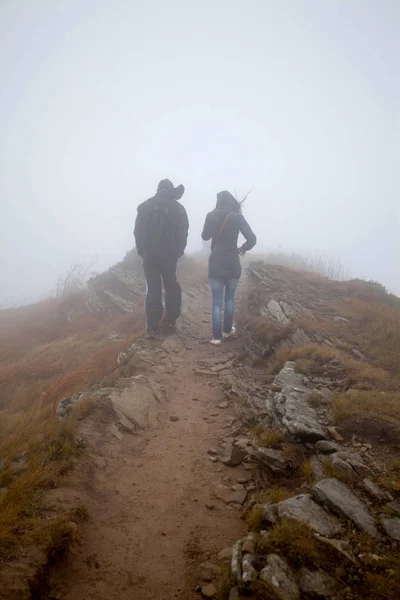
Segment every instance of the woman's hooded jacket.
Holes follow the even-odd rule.
[[[243,235],[246,241],[242,247],[244,251],[249,251],[256,245],[256,237],[246,220],[242,214],[240,204],[229,191],[223,191],[217,194],[217,201],[215,210],[207,214],[202,234],[202,239],[206,241],[211,240],[211,253],[209,261],[209,277],[214,278],[239,279],[241,274],[241,269],[238,246],[238,237],[240,232]]]

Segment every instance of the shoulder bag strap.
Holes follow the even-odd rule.
[[[217,235],[214,241],[214,245],[216,243],[220,236],[229,218],[232,213],[230,211],[227,216],[225,218]]]

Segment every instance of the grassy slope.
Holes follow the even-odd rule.
[[[303,315],[287,327],[275,326],[260,315],[260,309],[265,303],[265,293],[259,294],[260,286],[256,282],[250,293],[251,301],[242,323],[248,330],[251,338],[258,341],[260,349],[279,345],[299,326],[307,333],[322,332],[334,345],[315,343],[289,349],[283,344],[276,354],[270,352],[253,360],[255,373],[263,380],[272,381],[276,373],[287,360],[294,360],[299,371],[310,377],[321,377],[343,382],[343,389],[336,394],[334,402],[334,417],[339,430],[345,427],[350,436],[354,433],[365,441],[372,421],[381,435],[373,445],[373,457],[384,470],[375,481],[397,498],[400,493],[400,335],[400,299],[387,293],[378,285],[357,280],[348,282],[331,282],[314,274],[301,273],[282,267],[268,267],[269,276],[276,282],[272,287],[278,299],[280,289],[295,290],[294,299],[301,298],[303,306],[307,307],[307,298],[312,306],[312,316]],[[356,565],[348,563],[341,557],[331,555],[306,525],[284,520],[273,527],[265,540],[266,547],[258,550],[263,554],[279,551],[296,570],[303,566],[325,569],[348,586],[346,599],[397,600],[400,587],[400,563],[397,543],[386,539],[380,542],[349,528],[345,536],[350,542],[350,547],[360,559]],[[285,453],[294,452],[292,465],[296,465],[297,491],[292,488],[294,473],[289,481],[283,477],[269,478],[270,488],[256,498],[257,502],[275,503],[298,492],[304,493],[315,481],[315,474],[307,454],[298,445],[292,448],[273,431],[264,430],[257,425],[253,432],[260,446],[282,449]],[[279,600],[276,591],[257,581],[253,597],[265,600]],[[265,527],[257,506],[248,513],[246,519],[250,530],[259,531]],[[385,501],[377,500],[371,503],[370,510],[378,520],[382,514],[396,516],[388,508]],[[333,470],[326,458],[323,463],[324,476],[344,478]],[[367,356],[367,361],[355,358],[353,348]],[[348,321],[333,321],[334,316],[345,317]],[[278,288],[283,278],[286,282],[283,288]],[[350,487],[354,487],[354,481],[346,481]]]
[[[86,298],[82,292],[26,307],[0,312],[0,456],[5,462],[0,474],[0,487],[7,487],[7,493],[0,493],[0,561],[17,556],[39,543],[52,552],[60,551],[74,535],[68,523],[71,517],[49,519],[41,510],[41,497],[46,488],[56,486],[80,450],[73,438],[73,421],[67,428],[56,419],[55,410],[58,400],[79,391],[87,390],[115,370],[117,354],[143,332],[144,322],[143,311],[123,316],[116,314],[98,316],[89,314],[85,309]],[[400,300],[387,294],[379,287],[359,281],[335,283],[315,275],[301,273],[280,267],[293,288],[322,299],[321,310],[313,311],[314,319],[303,318],[298,324],[306,331],[319,330],[332,337],[340,338],[342,343],[332,347],[314,344],[290,351],[283,350],[276,356],[275,369],[289,358],[296,360],[300,369],[309,374],[323,374],[326,363],[331,359],[340,361],[340,375],[348,377],[355,392],[340,395],[336,403],[337,421],[356,415],[378,415],[399,427],[400,337]],[[249,312],[245,319],[253,335],[275,344],[292,329],[260,328],[261,321],[256,313]],[[182,263],[181,278],[188,286],[203,280],[205,271],[188,259]],[[371,365],[356,360],[350,352],[353,347],[367,355]],[[27,451],[23,469],[11,468],[11,462]],[[349,323],[334,323],[332,315],[348,317]],[[106,339],[112,333],[120,334],[117,342]]]
[[[44,518],[41,512],[41,497],[45,489],[56,485],[79,451],[73,436],[73,423],[66,427],[61,424],[55,414],[57,403],[63,397],[69,397],[79,391],[89,390],[115,369],[118,354],[139,335],[143,333],[143,311],[123,316],[116,314],[96,316],[85,310],[86,297],[84,291],[73,295],[47,300],[31,306],[0,312],[0,457],[4,462],[0,475],[0,488],[8,488],[0,496],[0,559],[10,558],[39,542],[52,549],[67,542],[71,533],[64,520]],[[12,463],[26,451],[21,467]],[[112,332],[119,335],[118,342],[107,339]]]
[[[344,379],[344,391],[351,387],[353,392],[341,396],[337,402],[337,420],[353,415],[370,416],[374,414],[395,424],[400,428],[399,404],[400,398],[400,298],[387,293],[379,284],[357,280],[345,282],[333,282],[316,274],[303,273],[283,267],[268,267],[271,274],[283,274],[288,288],[295,291],[294,298],[301,297],[305,306],[304,298],[309,299],[312,307],[311,315],[304,313],[288,326],[284,327],[268,322],[258,313],[262,298],[256,296],[243,321],[253,339],[264,345],[275,346],[292,334],[297,327],[301,327],[306,333],[321,332],[333,341],[333,345],[312,343],[308,345],[289,349],[284,347],[272,358],[258,360],[261,365],[267,364],[271,378],[288,359],[296,361],[298,369],[308,376],[331,376],[335,379]],[[368,357],[365,362],[354,355],[353,348]],[[334,322],[333,317],[339,315],[348,321]],[[330,361],[336,361],[337,367],[326,367]],[[319,302],[313,306],[316,297]]]

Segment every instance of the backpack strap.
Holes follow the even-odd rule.
[[[220,236],[229,218],[232,213],[233,212],[229,212],[227,216],[225,218],[217,235],[214,241],[214,245],[216,243]]]

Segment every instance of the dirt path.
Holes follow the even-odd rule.
[[[133,600],[162,600],[195,598],[194,586],[201,580],[198,565],[206,561],[216,563],[216,554],[241,536],[245,527],[239,518],[238,510],[216,498],[214,492],[221,483],[232,485],[247,472],[242,467],[228,468],[210,460],[207,450],[229,434],[234,427],[231,407],[217,408],[225,398],[217,376],[197,373],[205,360],[229,360],[238,342],[228,343],[218,350],[203,342],[209,338],[209,295],[205,290],[186,300],[186,309],[180,335],[169,338],[163,346],[157,341],[151,350],[156,358],[151,370],[165,391],[165,400],[155,426],[137,435],[125,434],[120,441],[110,434],[110,414],[104,409],[87,422],[85,436],[89,440],[90,450],[75,478],[71,499],[76,501],[76,494],[90,513],[90,520],[79,527],[81,541],[75,555],[71,556],[63,569],[53,576],[50,596],[70,600]]]

